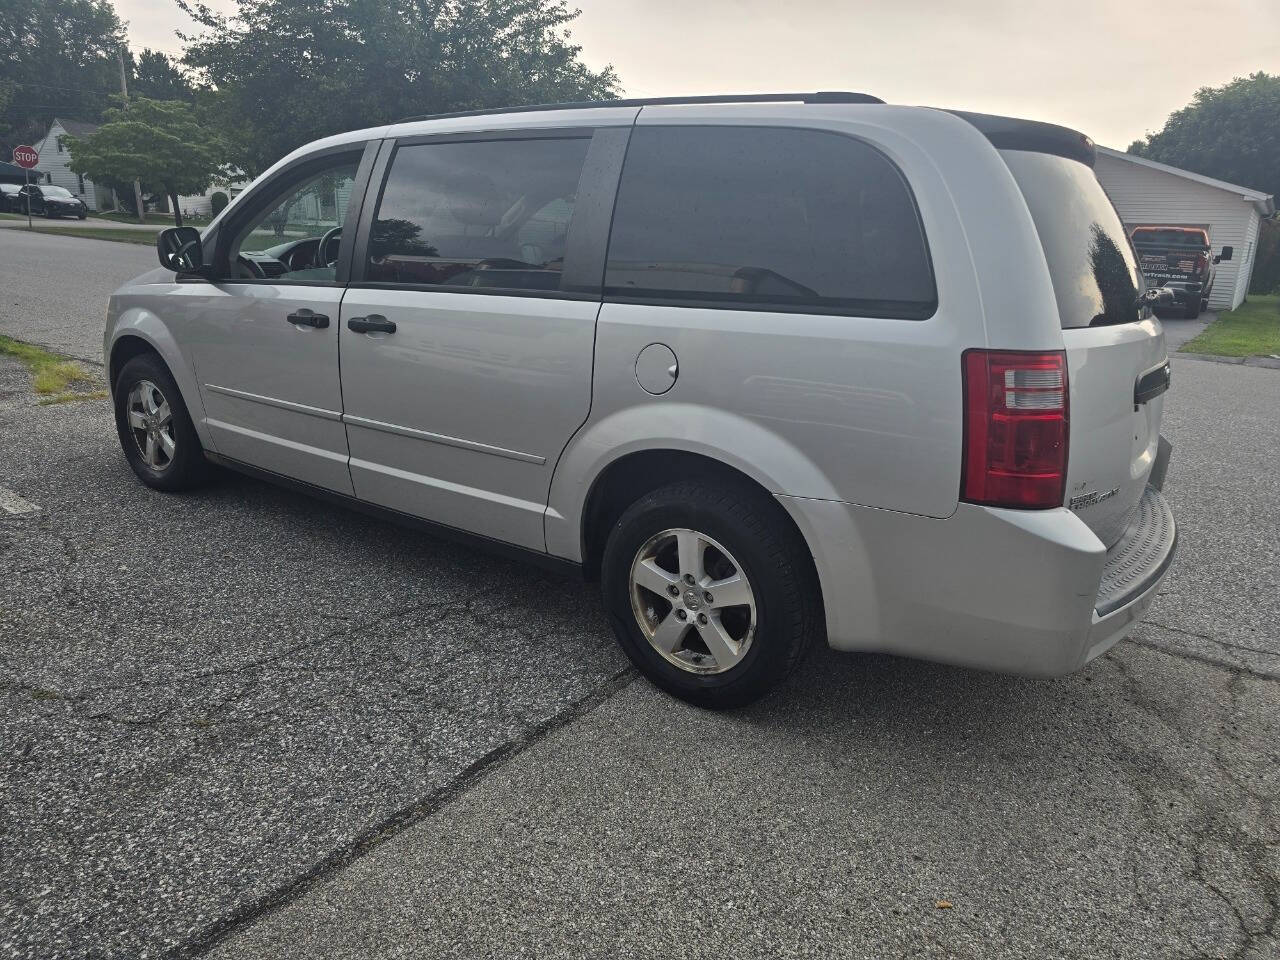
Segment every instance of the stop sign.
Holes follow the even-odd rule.
[[[13,150],[13,162],[18,166],[27,169],[34,168],[38,162],[38,153],[33,147],[26,145],[18,145]]]

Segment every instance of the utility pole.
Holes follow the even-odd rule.
[[[120,45],[117,50],[117,55],[119,66],[121,93],[124,101],[124,110],[128,110],[128,96],[126,72],[123,54],[124,46]],[[140,183],[136,178],[133,183],[135,200],[139,223],[145,223],[145,211]]]

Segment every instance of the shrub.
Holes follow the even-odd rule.
[[[227,194],[221,191],[216,191],[211,196],[211,211],[213,216],[216,216],[228,205],[229,201]]]

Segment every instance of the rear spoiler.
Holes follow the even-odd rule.
[[[1094,143],[1087,135],[1063,126],[1036,121],[993,115],[954,110],[949,112],[973,125],[998,149],[1003,149],[1047,153],[1078,161],[1090,167],[1095,166],[1096,152]]]

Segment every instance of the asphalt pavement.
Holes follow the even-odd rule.
[[[153,247],[94,239],[51,235],[23,230],[0,231],[0,334],[48,347],[67,355],[101,363],[106,301],[112,291],[130,279],[159,265]]]
[[[17,364],[0,357],[0,487],[40,509],[0,520],[0,957],[586,957],[1276,957],[1280,906],[1280,640],[1278,594],[1280,372],[1176,359],[1165,427],[1175,446],[1168,491],[1181,526],[1181,553],[1145,624],[1082,674],[1050,682],[1009,678],[891,658],[818,653],[773,699],[730,715],[692,710],[634,679],[613,644],[592,589],[233,475],[189,496],[163,496],[136,483],[119,453],[104,400],[41,407]],[[145,246],[0,233],[0,332],[98,360],[104,299],[111,287],[154,262]]]

